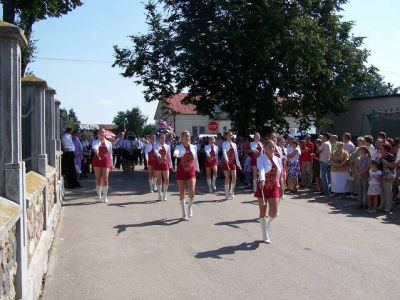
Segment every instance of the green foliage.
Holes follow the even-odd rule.
[[[143,115],[139,107],[135,107],[130,110],[122,111],[118,112],[117,114],[114,118],[113,123],[118,126],[118,131],[121,132],[125,130],[124,123],[126,126],[126,130],[136,135],[142,135],[143,133],[143,129],[148,119],[147,117]],[[125,118],[127,121],[126,125],[124,122]]]
[[[379,74],[379,70],[374,66],[370,66],[368,69],[367,67],[363,75],[363,79],[358,82],[352,87],[351,92],[351,98],[358,98],[378,96],[386,95],[395,94],[399,92],[400,87],[394,87],[393,84],[385,82],[383,76]]]
[[[23,49],[22,58],[22,73],[23,75],[28,64],[33,61],[36,50],[36,40],[32,40],[32,32],[33,24],[39,21],[49,18],[57,18],[69,13],[77,7],[83,4],[80,0],[0,0],[3,7],[3,20],[10,23],[15,24],[21,27],[29,43],[29,47],[27,49]]]
[[[155,125],[151,124],[146,124],[143,129],[143,131],[142,135],[148,135],[155,132],[156,130]]]
[[[60,113],[61,117],[64,121],[66,125],[66,127],[70,127],[74,130],[76,130],[80,128],[80,122],[77,117],[76,114],[72,108],[69,111],[65,109],[60,109]]]
[[[146,88],[144,94],[146,101],[162,100],[182,90],[188,90],[189,94],[185,101],[195,104],[198,110],[211,115],[216,104],[228,113],[239,133],[255,130],[263,132],[285,129],[288,125],[283,117],[292,116],[299,119],[301,127],[305,128],[310,125],[313,119],[320,119],[327,115],[343,112],[354,85],[363,79],[368,52],[362,48],[362,39],[351,34],[352,22],[343,22],[339,14],[342,6],[348,0],[268,0],[209,0],[205,1],[187,0],[162,0],[146,2],[148,33],[131,36],[133,48],[121,48],[115,45],[115,66],[122,68],[124,77],[134,77],[137,84],[141,84]]]

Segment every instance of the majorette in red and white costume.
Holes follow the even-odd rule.
[[[162,133],[160,136],[160,140],[155,144],[154,149],[155,159],[154,166],[154,170],[156,175],[157,181],[158,196],[158,200],[167,201],[167,192],[169,185],[169,170],[172,168],[171,149],[169,145],[165,143],[165,134]]]
[[[225,178],[225,199],[229,199],[229,197],[234,198],[234,191],[236,183],[236,170],[237,168],[241,169],[240,163],[238,155],[237,145],[232,141],[233,133],[228,131],[227,136],[226,134],[227,139],[222,146],[223,160],[222,169],[224,170]],[[229,183],[232,185],[229,187]],[[231,179],[232,176],[232,181]]]
[[[256,132],[254,135],[254,141],[250,143],[251,155],[251,163],[253,175],[253,190],[255,193],[257,186],[257,159],[263,152],[263,146],[261,142],[260,141],[260,137],[259,133]]]
[[[156,179],[154,175],[154,167],[156,159],[154,151],[154,149],[156,142],[156,136],[154,133],[150,135],[150,141],[146,144],[144,154],[145,154],[145,158],[147,162],[148,172],[148,180],[150,191],[150,193],[153,193],[153,190],[157,192]]]
[[[205,163],[205,167],[207,174],[207,183],[209,188],[209,192],[212,193],[214,188],[215,191],[216,189],[217,170],[218,166],[218,156],[219,150],[218,146],[214,144],[215,140],[214,137],[210,137],[209,140],[210,143],[206,145],[205,146],[204,150],[206,155]],[[213,172],[213,174],[210,173]]]
[[[187,132],[185,132],[189,137],[186,142],[186,146],[184,142],[180,145],[177,145],[173,153],[174,157],[179,158],[179,162],[176,173],[176,178],[180,191],[180,202],[182,210],[182,218],[188,221],[188,217],[193,217],[192,203],[193,205],[194,194],[196,175],[196,171],[199,172],[200,170],[197,155],[197,149],[195,145],[190,144],[190,134]],[[188,210],[186,210],[185,203],[185,194],[184,196],[186,182],[188,181],[191,186],[189,189],[189,197]],[[182,138],[184,135],[182,133]]]
[[[257,166],[259,174],[257,189],[254,195],[259,200],[260,216],[259,220],[261,225],[263,241],[270,243],[270,224],[277,215],[277,213],[280,195],[280,183],[282,168],[280,160],[273,152],[269,155],[273,158],[271,159],[265,153],[258,157],[257,162]],[[266,215],[267,205],[269,206],[267,218]]]

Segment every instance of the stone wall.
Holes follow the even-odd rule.
[[[1,279],[0,288],[0,299],[14,299],[16,295],[15,284],[15,277],[17,270],[17,263],[16,256],[17,250],[16,227],[17,226],[13,226],[3,237],[0,241],[0,281]]]
[[[26,176],[26,196],[28,201],[27,208],[27,234],[28,256],[28,266],[34,253],[42,234],[44,227],[44,193],[47,183],[47,179],[40,175],[36,173],[31,171]]]
[[[48,166],[47,170],[48,190],[48,195],[47,199],[48,205],[47,204],[48,212],[49,213],[52,209],[56,201],[57,191],[57,187],[56,189],[57,182],[58,182],[56,169],[50,166]]]

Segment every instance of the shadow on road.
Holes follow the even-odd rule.
[[[112,203],[111,203],[106,206],[117,206],[122,208],[127,206],[130,205],[147,205],[151,204],[160,203],[163,201],[157,200],[149,200],[147,201],[140,201],[130,202]]]
[[[306,200],[310,203],[317,203],[326,204],[330,206],[330,214],[344,214],[348,217],[355,218],[372,218],[383,217],[382,222],[386,224],[391,224],[400,225],[400,211],[396,209],[396,205],[393,205],[394,211],[390,213],[380,211],[374,214],[369,214],[366,210],[362,209],[358,209],[358,203],[356,199],[352,199],[348,197],[344,196],[334,197],[320,196],[308,191],[299,191],[294,195],[292,195],[292,200]]]
[[[179,218],[180,219],[161,219],[159,220],[146,222],[134,224],[122,224],[114,226],[113,228],[117,229],[117,235],[118,235],[123,232],[125,232],[127,228],[138,228],[152,226],[170,226],[175,225],[183,221],[183,220]]]
[[[242,224],[253,223],[258,223],[258,219],[254,218],[256,219],[234,220],[236,221],[227,221],[215,223],[214,225],[219,226],[228,226],[237,229],[245,230],[238,225]]]
[[[259,246],[260,242],[257,241],[253,242],[249,242],[251,243],[244,242],[238,245],[232,246],[227,246],[219,248],[218,249],[199,252],[194,257],[200,259],[207,258],[224,259],[223,255],[224,256],[228,255],[232,255],[239,251],[251,251],[256,250]],[[230,258],[231,261],[234,258]]]

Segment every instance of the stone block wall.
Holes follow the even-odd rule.
[[[29,172],[26,176],[26,182],[27,202],[27,234],[28,266],[34,253],[42,234],[44,227],[44,211],[45,191],[47,183],[47,179],[40,175],[34,172]]]
[[[15,279],[17,270],[17,249],[16,228],[15,224],[11,229],[6,232],[0,242],[0,299],[2,300],[15,299],[16,295],[15,283]]]
[[[47,199],[48,205],[47,204],[48,209],[48,213],[50,213],[56,201],[56,197],[57,189],[56,187],[58,182],[56,169],[50,166],[48,166],[47,170],[48,190],[48,195]]]

